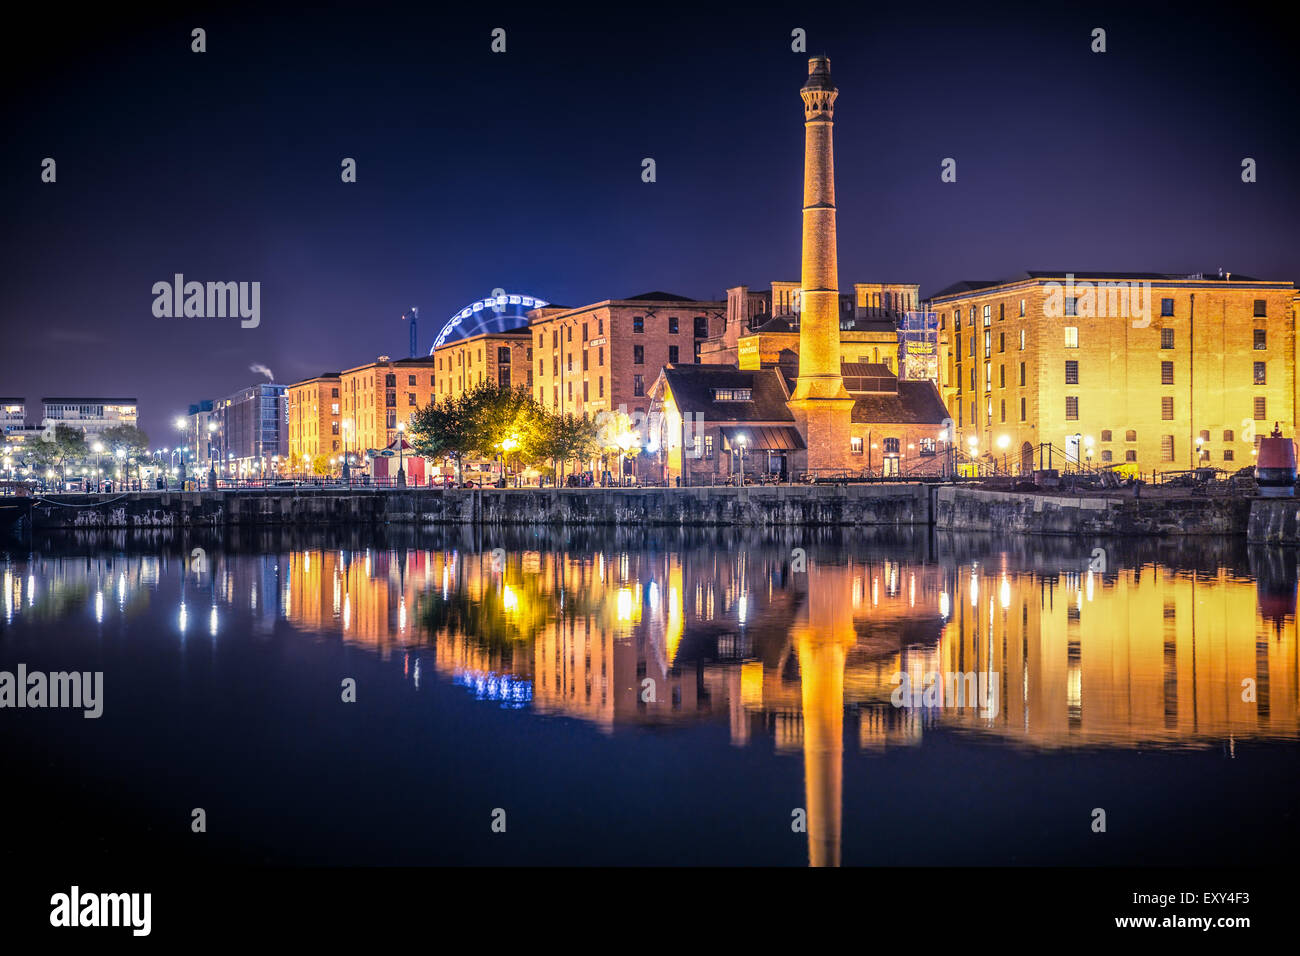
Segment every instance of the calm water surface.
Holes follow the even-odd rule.
[[[1300,849],[1294,798],[1300,763],[1295,554],[1222,543],[1144,544],[883,532],[476,531],[429,529],[319,535],[272,532],[207,538],[128,533],[40,538],[32,551],[0,557],[0,669],[104,671],[104,717],[87,721],[76,711],[0,710],[8,783],[6,857],[54,851],[88,861],[418,864],[1076,864],[1278,863]],[[922,691],[931,673],[976,673],[997,694],[977,700],[941,686],[895,707],[900,674]],[[190,834],[192,808],[206,809],[208,833]],[[1106,810],[1106,833],[1092,832],[1094,808]],[[346,678],[356,681],[356,703],[340,700]],[[505,810],[506,833],[491,831],[494,810]]]

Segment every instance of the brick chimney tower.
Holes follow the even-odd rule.
[[[808,77],[801,90],[805,120],[805,161],[802,242],[801,304],[798,377],[789,403],[808,445],[808,468],[843,467],[850,458],[850,423],[853,400],[844,386],[841,373],[835,195],[832,138],[834,104],[838,94],[831,77],[829,57],[810,57]]]

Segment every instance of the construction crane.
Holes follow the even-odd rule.
[[[402,319],[411,321],[410,322],[409,358],[414,358],[418,357],[417,349],[418,347],[418,307],[412,306],[408,312],[402,315]]]

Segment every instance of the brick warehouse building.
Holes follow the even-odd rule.
[[[357,456],[357,462],[362,462],[369,451],[388,448],[397,437],[398,424],[408,422],[415,410],[431,403],[436,385],[436,358],[432,356],[393,360],[387,356],[379,356],[378,361],[343,371],[340,376],[342,402],[341,425],[344,452]]]
[[[342,420],[341,375],[337,372],[330,372],[289,386],[287,390],[288,404],[288,441],[289,469],[296,473],[311,473],[322,458],[329,471],[338,470],[339,465],[330,466],[327,460],[342,458]]]
[[[505,388],[530,387],[532,383],[532,334],[528,328],[513,331],[486,332],[448,342],[435,348],[431,354],[436,366],[434,397],[435,401],[444,401],[487,381]]]
[[[959,447],[980,457],[993,456],[1016,472],[1047,464],[1046,444],[1053,446],[1052,464],[1062,468],[1062,460],[1146,473],[1208,465],[1231,470],[1252,464],[1255,442],[1279,422],[1285,435],[1294,435],[1297,401],[1295,320],[1298,297],[1292,282],[1256,280],[1245,276],[1032,272],[1012,280],[957,283],[929,300],[949,341],[944,398],[952,412]],[[1150,315],[1139,314],[1149,290]],[[1136,301],[1125,308],[1120,291]]]
[[[698,349],[714,329],[720,329],[725,318],[725,302],[701,301],[665,292],[653,292],[620,300],[606,300],[575,308],[538,310],[531,314],[533,361],[533,395],[548,411],[595,417],[602,412],[624,410],[629,413],[648,412],[651,388],[665,364],[692,364],[698,361]]]

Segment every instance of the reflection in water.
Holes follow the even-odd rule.
[[[272,539],[211,545],[209,568],[195,572],[187,563],[188,541],[145,554],[66,557],[54,550],[0,564],[3,622],[131,615],[149,603],[161,579],[182,581],[174,615],[178,640],[220,639],[226,611],[235,610],[264,636],[278,619],[318,639],[340,639],[396,661],[415,688],[435,675],[498,707],[583,720],[611,734],[630,726],[723,720],[736,747],[764,738],[779,753],[803,754],[809,861],[815,866],[840,863],[845,738],[860,753],[921,744],[930,732],[974,735],[1028,749],[1201,747],[1248,738],[1297,739],[1296,566],[1294,552],[1228,547],[1107,545],[1107,572],[1088,570],[1093,543],[1011,542],[952,536],[801,533],[722,540],[704,536],[588,531],[547,543],[523,536],[444,530],[370,547],[314,547]],[[981,676],[999,690],[995,707],[958,697],[942,682],[904,708],[893,703],[900,673],[917,689],[936,674]]]

